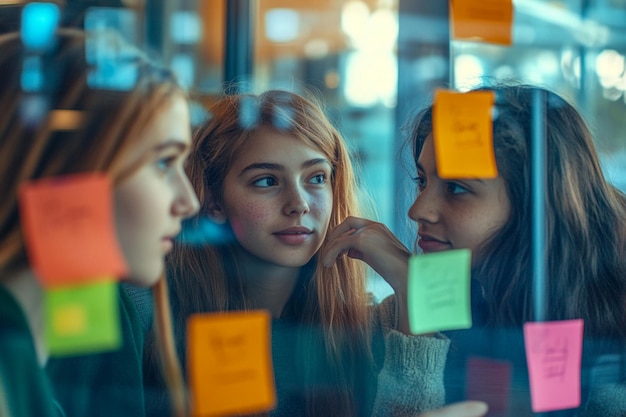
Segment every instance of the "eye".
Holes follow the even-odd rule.
[[[277,183],[276,179],[270,176],[266,177],[263,177],[256,180],[252,182],[252,185],[258,187],[263,187],[261,188],[269,187],[277,185]]]
[[[321,185],[326,183],[327,181],[327,175],[324,173],[319,173],[321,174],[314,175],[314,176],[310,178],[309,182],[313,184],[316,184]]]
[[[415,182],[417,186],[419,191],[423,191],[426,185],[426,181],[423,177],[418,174],[417,176],[413,178],[414,183]]]
[[[466,187],[457,183],[453,182],[448,182],[446,185],[449,193],[457,195],[457,194],[461,194],[468,193],[469,189]]]
[[[176,156],[169,156],[156,160],[155,164],[158,170],[164,172],[168,171],[174,164],[177,158]]]

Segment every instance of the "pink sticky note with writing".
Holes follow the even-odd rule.
[[[535,413],[579,407],[581,401],[580,384],[582,349],[583,319],[570,320],[547,322],[530,322],[524,324],[524,336],[530,383],[532,408]]]
[[[126,274],[127,267],[122,252],[118,245],[113,212],[112,186],[109,178],[101,172],[43,179],[22,184],[19,197],[21,221],[29,260],[42,283],[47,288],[61,285],[81,283],[91,280],[95,277],[106,276],[122,277]]]
[[[512,369],[511,363],[503,360],[498,360],[476,357],[470,357],[467,362],[466,387],[466,399],[483,401],[487,403],[489,407],[489,415],[503,415],[507,411],[510,392]]]

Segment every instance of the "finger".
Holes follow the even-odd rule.
[[[351,250],[353,245],[349,237],[353,233],[352,230],[354,229],[351,229],[342,236],[336,238],[328,242],[323,248],[321,255],[322,264],[326,267],[331,267],[337,258],[347,253]]]
[[[454,404],[435,410],[420,414],[418,417],[482,417],[487,413],[488,407],[486,403],[479,401],[466,401]]]
[[[372,223],[372,221],[367,219],[360,218],[352,216],[350,216],[345,219],[338,225],[327,233],[327,240],[331,241],[348,232],[353,233],[357,229],[364,227]]]

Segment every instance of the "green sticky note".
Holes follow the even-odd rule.
[[[408,294],[409,324],[411,332],[415,334],[429,333],[438,331],[470,328],[472,324],[470,302],[470,281],[471,251],[467,249],[459,249],[412,256],[409,261]]]
[[[113,278],[103,278],[87,284],[59,287],[46,290],[45,295],[45,330],[47,345],[51,356],[93,353],[114,350],[121,346],[121,335],[117,284]]]

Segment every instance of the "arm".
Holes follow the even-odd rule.
[[[487,404],[479,401],[466,401],[464,402],[456,403],[439,409],[423,413],[416,417],[482,417],[487,413],[488,409]]]
[[[445,393],[443,379],[446,360],[450,340],[439,334],[434,337],[424,336],[409,336],[395,330],[397,322],[397,309],[395,296],[390,296],[375,308],[375,324],[380,330],[384,338],[384,358],[381,370],[378,375],[376,396],[372,416],[414,416],[421,412],[443,406],[445,399]]]
[[[350,216],[328,233],[327,242],[323,249],[322,256],[322,262],[326,267],[330,267],[338,257],[346,254],[350,257],[364,261],[389,283],[397,296],[398,304],[398,321],[395,328],[405,334],[410,334],[406,301],[407,287],[408,261],[411,253],[384,224],[361,218]]]

